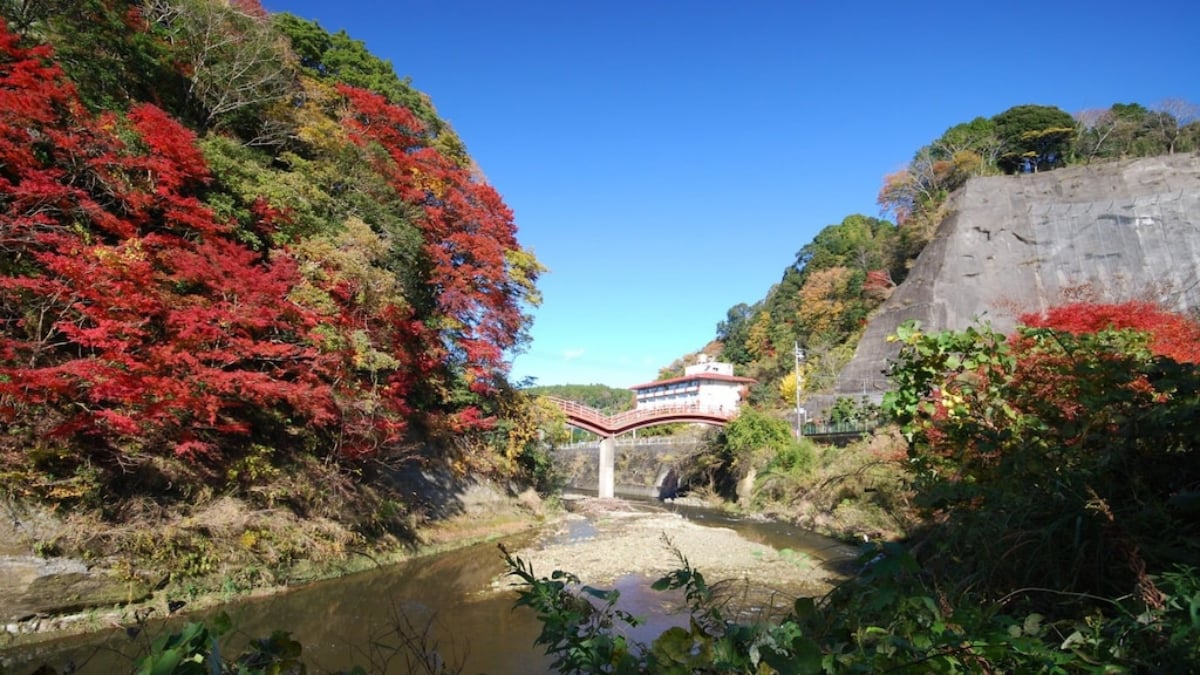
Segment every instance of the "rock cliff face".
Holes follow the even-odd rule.
[[[963,329],[978,319],[988,320],[996,330],[1010,331],[1018,314],[1060,304],[1073,288],[1088,285],[1101,302],[1148,298],[1180,312],[1200,308],[1200,155],[1188,154],[1069,168],[1040,174],[976,178],[951,197],[948,213],[907,278],[871,320],[853,358],[838,378],[837,395],[880,397],[888,384],[881,372],[898,348],[884,340],[902,322],[914,318],[930,329]]]

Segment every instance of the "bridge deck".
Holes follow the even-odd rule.
[[[692,422],[716,425],[724,425],[736,415],[736,411],[703,407],[697,404],[626,411],[609,416],[597,410],[574,401],[553,397],[546,397],[566,414],[569,424],[605,437],[615,436],[632,430],[666,423],[685,422]]]

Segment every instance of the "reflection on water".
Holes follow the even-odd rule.
[[[593,522],[580,516],[574,516],[567,519],[556,531],[546,534],[543,539],[545,546],[563,545],[585,541],[596,538],[598,530]]]
[[[275,629],[288,630],[303,646],[304,659],[312,672],[328,672],[360,665],[372,672],[400,673],[425,672],[411,668],[405,653],[393,654],[388,649],[402,644],[396,626],[407,626],[406,635],[420,637],[450,663],[463,664],[465,673],[522,674],[547,672],[551,660],[532,644],[542,628],[528,608],[513,609],[514,591],[491,591],[492,580],[504,572],[503,561],[495,544],[483,544],[339,579],[319,582],[265,598],[239,599],[223,608],[245,634],[232,638],[224,648],[227,654],[237,653],[253,637],[266,637]],[[133,658],[155,637],[180,626],[183,618],[166,625],[154,623],[134,642],[121,627],[97,634],[0,652],[0,661],[14,675],[25,675],[44,663],[64,672],[97,673],[130,672]],[[781,550],[789,548],[822,561],[840,560],[855,553],[851,547],[777,523],[735,519],[716,511],[665,505],[697,523],[732,528],[753,541]],[[615,586],[621,593],[620,607],[647,621],[629,632],[629,638],[646,643],[672,625],[685,625],[675,612],[682,604],[681,596],[651,591],[651,579],[633,575],[618,579]],[[570,518],[548,537],[553,544],[596,537],[596,527],[586,519]],[[660,508],[647,501],[642,508]]]

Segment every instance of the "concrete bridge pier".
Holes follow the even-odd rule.
[[[603,436],[599,446],[598,488],[597,497],[602,498],[614,498],[614,473],[616,436]]]
[[[610,416],[576,402],[552,397],[546,397],[564,413],[568,424],[600,436],[598,476],[599,482],[597,494],[602,498],[613,498],[615,488],[615,478],[614,474],[616,435],[656,424],[686,422],[724,426],[736,413],[736,407],[731,407],[727,412],[723,406],[715,410],[700,406],[698,402],[677,406],[630,410]]]

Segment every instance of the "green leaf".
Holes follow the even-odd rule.
[[[662,633],[653,643],[653,652],[667,663],[685,664],[689,662],[693,644],[693,635],[681,627],[675,626]]]
[[[1043,619],[1042,615],[1034,613],[1027,616],[1024,622],[1023,630],[1026,635],[1033,636],[1039,635],[1041,631],[1041,626]]]
[[[185,654],[178,648],[171,648],[147,655],[138,665],[137,675],[172,675],[183,660]]]
[[[822,655],[819,645],[814,641],[805,637],[800,637],[792,641],[793,659],[795,668],[792,672],[802,675],[808,675],[822,672]]]

